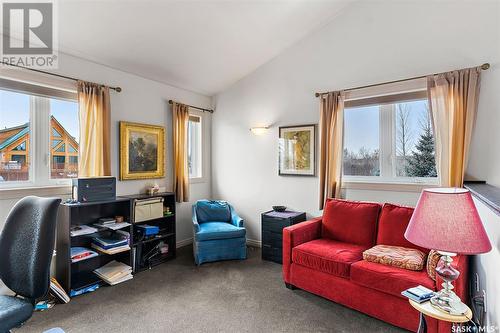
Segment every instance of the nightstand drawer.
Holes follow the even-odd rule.
[[[265,231],[263,231],[262,234],[262,244],[271,245],[272,247],[281,248],[282,246],[282,235],[281,233],[277,233]]]
[[[274,262],[282,263],[282,249],[280,248],[275,248],[268,245],[267,245],[262,244],[262,259],[267,260],[276,261]]]
[[[263,215],[262,220],[262,230],[265,231],[273,232],[277,233],[281,233],[283,228],[289,226],[290,224],[290,220],[288,219],[273,218],[269,218]]]

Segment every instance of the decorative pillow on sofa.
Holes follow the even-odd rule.
[[[347,243],[366,246],[367,249],[375,244],[377,224],[378,216],[381,208],[380,204],[376,203],[352,201],[335,199],[328,199],[325,205],[322,221],[322,237]]]
[[[396,267],[415,271],[419,271],[423,269],[426,257],[426,254],[419,250],[396,246],[382,245],[377,245],[363,252],[363,259],[367,261],[373,262]]]
[[[408,225],[415,208],[387,203],[385,203],[382,208],[379,219],[378,226],[377,239],[376,244],[380,244],[410,248],[415,248],[425,253],[429,253],[429,250],[415,245],[408,241],[404,236],[404,234]]]
[[[427,272],[429,276],[432,280],[436,281],[436,267],[441,257],[441,254],[435,250],[431,250],[428,255],[426,267]]]

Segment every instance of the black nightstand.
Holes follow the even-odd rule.
[[[284,211],[284,212],[269,211],[261,214],[262,245],[262,259],[276,262],[282,264],[282,232],[283,228],[306,220],[306,216],[305,212]]]

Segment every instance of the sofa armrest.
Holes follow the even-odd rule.
[[[469,268],[469,256],[465,255],[458,255],[453,258],[452,266],[456,268],[460,273],[458,279],[453,282],[454,288],[453,290],[462,301],[467,304],[469,303],[468,286],[469,276],[468,272]],[[447,322],[442,321],[438,321],[438,332],[440,333],[451,332],[451,324]],[[442,289],[443,280],[436,273],[436,290]]]
[[[294,247],[321,237],[321,227],[322,217],[318,217],[313,219],[290,226],[283,229],[283,251],[282,255],[283,263],[283,277],[286,283],[290,283],[290,268],[292,261],[292,249]]]

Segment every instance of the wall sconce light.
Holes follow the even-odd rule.
[[[250,128],[250,131],[255,135],[262,135],[266,133],[268,131],[269,127],[270,126],[267,126],[263,127],[256,127]]]

